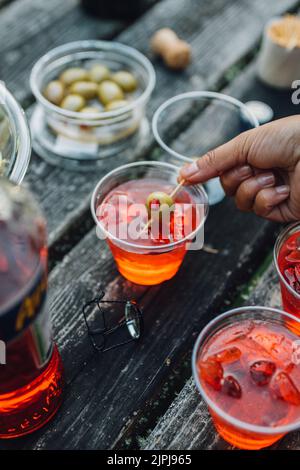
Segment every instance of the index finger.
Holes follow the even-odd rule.
[[[235,167],[244,165],[247,161],[247,156],[249,145],[250,145],[249,138],[251,131],[247,131],[228,142],[210,151],[192,163],[181,168],[180,173],[180,178],[191,184],[198,183],[202,183],[212,178],[220,176],[226,171],[230,170]]]

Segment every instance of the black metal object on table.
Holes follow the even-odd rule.
[[[82,310],[90,341],[95,350],[103,353],[126,345],[130,343],[140,340],[143,332],[143,317],[141,309],[135,300],[104,300],[105,293],[103,290],[97,297],[89,301],[83,306]],[[105,310],[105,306],[108,305],[115,307],[121,307],[121,316],[119,316],[114,324],[108,324],[109,320],[108,317],[110,312]],[[88,318],[88,311],[96,305],[98,309],[97,322],[97,327],[90,325]],[[107,345],[112,336],[117,336],[125,330],[125,338],[125,339]]]

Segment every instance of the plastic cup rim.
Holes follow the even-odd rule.
[[[182,93],[175,96],[163,102],[155,112],[153,116],[152,123],[152,131],[156,141],[167,153],[181,160],[188,162],[194,162],[193,158],[184,155],[174,150],[164,142],[158,130],[159,126],[158,122],[161,114],[166,109],[171,105],[179,101],[187,99],[198,98],[207,98],[211,99],[213,98],[220,101],[224,101],[233,105],[237,107],[244,112],[250,116],[253,121],[253,128],[259,127],[259,121],[255,116],[252,111],[247,108],[246,105],[239,100],[231,96],[221,93],[210,91],[192,91],[190,92]]]
[[[96,198],[100,187],[104,183],[112,176],[120,171],[132,168],[138,166],[149,166],[153,165],[168,168],[177,171],[181,168],[169,163],[156,161],[139,161],[120,166],[112,170],[99,180],[92,194],[90,207],[93,218],[97,226],[104,232],[108,239],[110,239],[125,246],[138,250],[156,251],[165,249],[169,251],[170,249],[182,244],[193,238],[204,225],[208,215],[209,210],[208,197],[203,185],[194,185],[193,187],[199,190],[201,190],[206,200],[206,212],[200,224],[196,228],[196,229],[181,240],[164,245],[153,246],[137,244],[120,239],[112,234],[107,230],[105,229],[96,216],[95,205]]]

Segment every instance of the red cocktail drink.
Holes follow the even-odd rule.
[[[167,201],[177,185],[178,168],[167,163],[151,162],[142,162],[127,165],[118,168],[101,180],[95,190],[92,201],[92,211],[102,235],[106,240],[111,250],[120,273],[129,280],[138,284],[151,285],[160,283],[173,277],[179,269],[191,240],[200,235],[207,213],[207,198],[205,192],[201,186],[193,187],[182,187],[174,196],[169,206],[165,202],[161,205],[159,200],[155,199],[155,195],[165,195]],[[153,200],[147,204],[148,196],[154,194]],[[162,211],[161,207],[168,209]]]
[[[280,280],[283,307],[286,311],[299,317],[300,315],[300,225],[298,223],[286,228],[279,236],[275,245],[274,254],[274,258],[275,264]]]
[[[193,357],[193,370],[196,383],[210,410],[216,428],[221,436],[231,444],[244,449],[257,449],[269,446],[288,432],[300,427],[300,337],[288,327],[288,322],[296,322],[291,315],[274,309],[262,307],[245,307],[233,310],[214,319],[201,333],[195,346]]]
[[[127,278],[139,284],[154,284],[159,283],[174,276],[182,262],[186,253],[186,249],[184,244],[179,245],[177,249],[161,252],[159,256],[155,253],[148,252],[144,253],[128,251],[119,245],[108,239],[109,245],[120,272]],[[133,180],[118,186],[109,193],[102,204],[99,213],[99,220],[105,223],[106,216],[112,213],[111,208],[115,209],[117,216],[114,221],[116,230],[123,224],[127,225],[135,217],[131,212],[133,205],[139,204],[141,209],[142,222],[140,232],[148,222],[149,217],[145,202],[149,194],[155,191],[170,193],[173,189],[172,185],[165,183],[158,179],[148,178],[140,180]],[[179,214],[180,206],[185,203],[187,204],[192,203],[191,199],[187,191],[181,190],[179,195],[175,198],[176,210],[170,212],[170,216],[166,224],[161,223],[157,231],[157,236],[150,237],[149,232],[153,227],[154,223],[135,240],[131,238],[129,233],[127,238],[138,245],[146,245],[152,247],[167,245],[173,240],[178,240],[181,236],[181,231],[185,222],[191,224],[191,230],[194,230],[196,225],[196,213],[190,214],[191,220],[187,221],[188,214],[183,215]],[[110,210],[106,211],[104,207],[107,204]],[[164,228],[165,230],[165,235],[162,234]],[[156,220],[153,222],[160,222]]]

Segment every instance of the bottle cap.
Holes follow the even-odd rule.
[[[245,103],[245,105],[252,113],[257,119],[258,120],[260,124],[264,124],[272,120],[274,116],[274,112],[272,108],[267,104],[261,101],[255,100],[251,101],[249,101]]]

